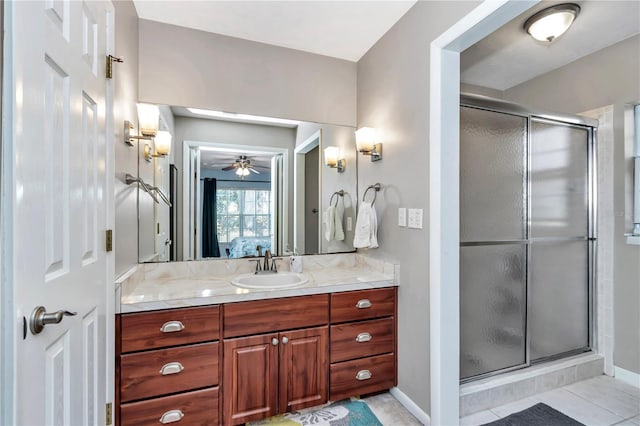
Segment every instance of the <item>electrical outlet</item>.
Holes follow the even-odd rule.
[[[353,227],[352,221],[352,217],[350,216],[348,216],[346,221],[346,225],[347,231],[352,231]]]
[[[408,227],[411,228],[418,229],[422,229],[423,211],[423,209],[408,209]]]
[[[407,225],[407,209],[405,208],[398,208],[398,226],[402,227],[406,227]]]

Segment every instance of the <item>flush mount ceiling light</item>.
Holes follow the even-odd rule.
[[[524,23],[524,30],[536,40],[551,43],[558,37],[567,31],[578,15],[581,9],[577,4],[571,3],[565,3],[552,6],[542,10],[533,15]]]

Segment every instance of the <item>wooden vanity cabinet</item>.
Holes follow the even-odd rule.
[[[200,307],[116,315],[116,404],[115,415],[116,425],[154,425],[178,422],[196,425],[219,425],[219,383],[221,358],[220,331],[220,310],[218,306]]]
[[[397,321],[397,287],[336,293],[331,293],[330,334],[330,400],[334,401],[357,395],[361,395],[383,391],[397,385],[397,342],[396,337]]]
[[[277,414],[323,404],[328,400],[328,295],[315,295],[253,302],[244,302],[225,305],[224,314],[224,333],[223,421],[225,425],[234,425],[265,418]],[[225,338],[233,335],[263,332],[263,334]],[[246,321],[246,330],[241,326]],[[303,327],[293,330],[288,328]]]
[[[176,422],[192,425],[235,425],[346,398],[387,390],[397,384],[397,287],[231,303],[215,306],[185,308],[116,315],[116,388],[115,425],[153,425]]]

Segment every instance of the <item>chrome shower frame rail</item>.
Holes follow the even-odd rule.
[[[523,328],[525,332],[525,363],[461,379],[459,383],[465,383],[529,367],[533,365],[590,351],[597,347],[595,323],[596,266],[597,246],[597,158],[596,149],[598,120],[580,116],[547,112],[531,109],[515,103],[463,92],[460,97],[460,106],[523,117],[526,121],[526,137],[523,162],[524,171],[523,186],[523,203],[526,214],[524,225],[524,240],[486,241],[460,242],[460,247],[484,245],[521,244],[527,245],[525,263],[526,270],[525,291],[527,301],[531,299],[530,289],[531,271],[529,264],[533,242],[550,241],[588,241],[588,346],[556,355],[531,361],[531,337],[528,302],[524,305]],[[545,122],[584,129],[588,131],[587,168],[587,192],[588,202],[587,237],[565,238],[531,238],[531,205],[530,201],[531,187],[531,150],[532,124],[534,120],[538,122]]]

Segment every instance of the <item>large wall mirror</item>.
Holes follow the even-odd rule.
[[[156,202],[143,190],[139,188],[139,262],[150,262],[238,258],[258,256],[269,250],[275,255],[332,253],[353,251],[353,241],[357,200],[357,159],[353,127],[218,112],[173,106],[160,106],[160,128],[170,131],[173,140],[170,156],[148,156],[149,149],[141,141],[139,149],[139,178],[163,191],[170,202]]]

